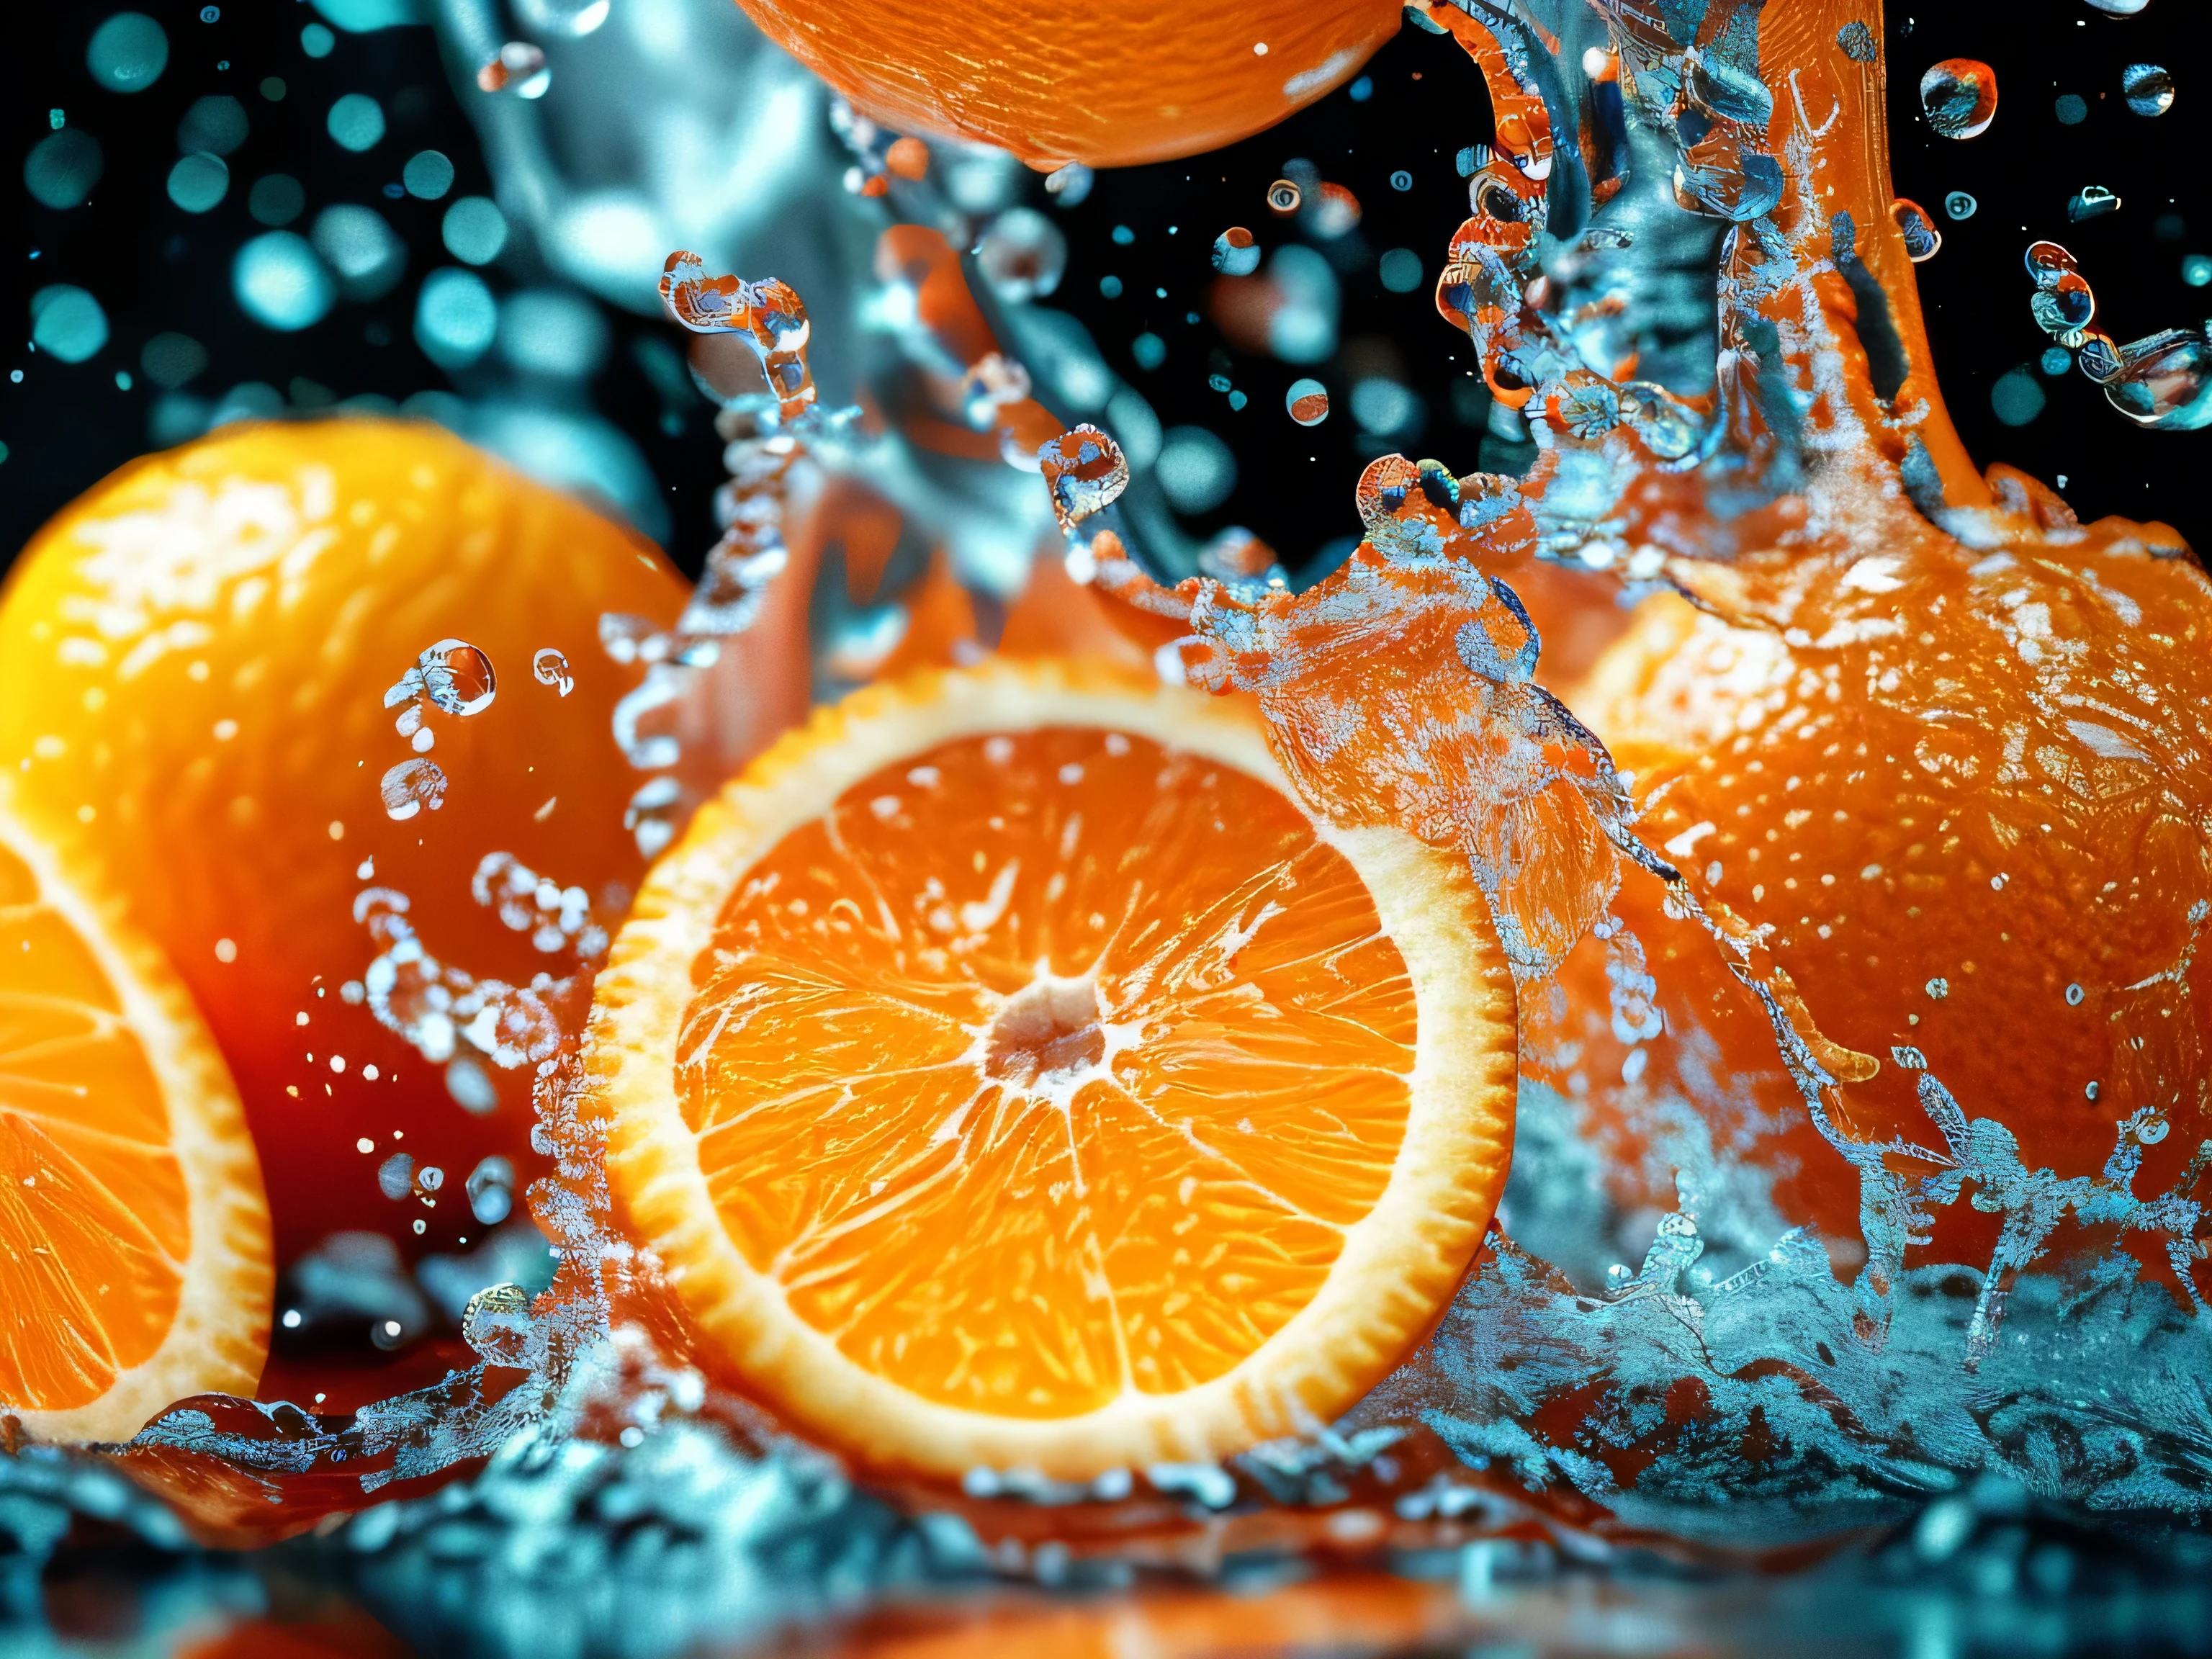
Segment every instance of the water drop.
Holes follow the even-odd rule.
[[[611,9],[611,0],[515,0],[514,9],[522,24],[539,33],[580,38],[593,33],[606,20]]]
[[[498,309],[488,287],[473,272],[448,266],[430,273],[419,290],[414,323],[414,337],[426,355],[441,368],[456,370],[477,361],[492,345],[497,329]]]
[[[512,1211],[515,1175],[512,1164],[506,1158],[495,1154],[483,1158],[468,1177],[465,1188],[475,1218],[483,1225],[495,1225],[506,1219]]]
[[[406,246],[382,216],[366,206],[343,204],[325,209],[316,218],[310,238],[313,248],[337,276],[341,295],[351,301],[371,301],[381,297],[398,283],[405,268]]]
[[[471,266],[489,264],[503,250],[509,231],[504,215],[493,200],[478,195],[460,198],[448,208],[441,222],[441,236],[447,249],[457,258]]]
[[[2169,72],[2157,64],[2140,63],[2129,65],[2122,70],[2121,82],[2125,100],[2131,112],[2142,118],[2154,118],[2163,114],[2172,106],[2176,92]]]
[[[1360,222],[1363,210],[1354,193],[1346,187],[1332,183],[1322,185],[1313,201],[1308,217],[1314,236],[1322,240],[1333,240],[1348,234]]]
[[[49,209],[64,210],[82,204],[104,172],[104,154],[96,140],[78,128],[64,128],[38,143],[24,162],[23,175],[26,186],[33,198]]]
[[[543,647],[535,653],[532,661],[532,675],[538,684],[550,687],[556,687],[561,696],[565,697],[574,690],[574,682],[565,654],[555,647]]]
[[[1389,179],[1390,186],[1395,191],[1401,192],[1411,191],[1413,181],[1411,173],[1405,169],[1399,169],[1393,172]]]
[[[547,73],[544,51],[532,43],[510,40],[501,46],[496,53],[479,68],[476,78],[479,88],[489,94],[507,92],[526,97],[540,95],[545,88],[540,84],[533,93],[532,84]]]
[[[455,168],[451,160],[440,150],[426,149],[413,155],[403,168],[402,183],[406,193],[420,200],[440,200],[449,191],[455,179]]]
[[[2155,1146],[2166,1139],[2170,1131],[2170,1124],[2163,1118],[2153,1117],[2144,1121],[2136,1129],[2136,1135],[2140,1144],[2146,1146]]]
[[[167,193],[173,204],[187,213],[203,214],[219,205],[227,194],[229,179],[228,166],[213,154],[196,153],[183,156],[172,167],[167,181]]]
[[[1997,106],[1997,83],[1994,70],[1985,64],[1968,58],[1949,58],[1933,65],[1922,76],[1919,89],[1923,110],[1932,128],[1941,136],[1959,140],[1971,139],[1988,129]]]
[[[1899,198],[1893,202],[1891,210],[1893,218],[1904,239],[1909,258],[1915,264],[1924,262],[1940,251],[1942,240],[1941,234],[1926,211],[1909,198]]]
[[[1072,162],[1055,170],[1046,177],[1045,188],[1061,207],[1071,208],[1080,204],[1090,195],[1095,179],[1094,170],[1083,164]]]
[[[1066,269],[1067,249],[1065,237],[1056,225],[1034,209],[1017,206],[1000,213],[983,233],[975,247],[976,263],[998,298],[1010,304],[1020,304],[1054,293]]]
[[[1234,226],[1218,235],[1212,246],[1212,262],[1215,270],[1227,275],[1240,276],[1249,276],[1257,270],[1261,260],[1261,251],[1252,233],[1243,226]]]
[[[354,153],[366,152],[380,142],[386,132],[386,119],[380,106],[375,99],[362,93],[344,94],[332,104],[326,118],[326,128],[331,138],[342,148]]]
[[[226,157],[240,148],[248,137],[250,123],[242,103],[229,95],[216,94],[201,97],[191,106],[177,128],[176,143],[179,153],[204,152]]]
[[[2088,185],[2077,191],[2069,200],[2067,211],[2069,221],[2079,222],[2114,212],[2121,206],[2121,198],[2109,189],[2100,185]]]
[[[434,811],[441,806],[447,789],[447,779],[441,768],[434,762],[417,757],[398,763],[386,771],[380,784],[381,797],[388,817],[398,822],[416,817],[426,804]]]
[[[376,1177],[379,1188],[385,1197],[394,1201],[404,1200],[412,1189],[414,1176],[414,1160],[410,1155],[400,1152],[391,1156],[379,1166]]]
[[[431,646],[420,654],[416,667],[422,691],[440,710],[463,718],[480,713],[489,707],[496,696],[496,678],[490,659],[482,649],[464,641],[449,637]],[[386,692],[386,706],[392,705],[392,693]]]
[[[1326,419],[1329,412],[1328,393],[1323,383],[1311,378],[1301,378],[1291,384],[1285,395],[1285,408],[1291,418],[1301,427],[1315,427]]]
[[[298,331],[322,320],[337,295],[331,277],[306,240],[289,231],[273,231],[251,240],[240,249],[233,265],[233,292],[241,309],[255,322],[276,331]]]
[[[2212,424],[2212,341],[2203,329],[2167,330],[2112,350],[2107,342],[2103,349],[2112,361],[2091,376],[2103,383],[2107,401],[2137,425],[2157,430],[2195,430]],[[2085,347],[2081,356],[2085,372],[2091,369],[2091,351]]]
[[[142,13],[127,11],[111,16],[94,31],[87,46],[86,64],[95,81],[108,90],[124,94],[137,94],[155,83],[165,70],[169,52],[166,33],[155,20]]]
[[[258,179],[247,195],[248,214],[258,223],[274,228],[289,225],[305,209],[305,191],[297,179],[289,174],[274,173]]]
[[[1941,1000],[1948,997],[1949,988],[1947,978],[1937,976],[1928,981],[1925,987],[1926,994],[1933,1000]]]
[[[1269,210],[1279,216],[1288,216],[1298,211],[1303,201],[1302,192],[1296,183],[1287,179],[1279,179],[1268,187],[1266,200]]]
[[[1978,203],[1973,196],[1965,191],[1954,191],[1946,195],[1944,204],[1947,215],[1955,222],[1963,221],[1972,217],[1978,210]]]
[[[531,1294],[520,1285],[507,1283],[485,1287],[474,1293],[466,1304],[462,1322],[462,1334],[471,1347],[491,1364],[520,1368],[528,1364]]]
[[[1042,445],[1038,453],[1039,464],[1062,532],[1073,535],[1077,524],[1111,504],[1126,489],[1131,475],[1125,455],[1113,438],[1095,426],[1083,423]]]
[[[66,363],[82,362],[97,354],[107,342],[110,330],[106,313],[94,295],[82,288],[65,283],[44,287],[33,295],[29,305],[33,341],[39,349]]]
[[[1413,293],[1420,287],[1424,274],[1422,261],[1417,252],[1408,248],[1399,247],[1388,250],[1378,261],[1377,275],[1386,290],[1398,294]]]

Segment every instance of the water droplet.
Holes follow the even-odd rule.
[[[2064,993],[2065,1000],[2069,1006],[2078,1006],[2085,1000],[2086,994],[2083,987],[2077,983],[2069,983]]]
[[[1287,216],[1296,214],[1302,205],[1303,196],[1298,185],[1290,179],[1278,179],[1267,189],[1266,199],[1269,210],[1279,216]]]
[[[574,689],[574,682],[565,654],[555,647],[544,647],[535,652],[532,661],[532,676],[539,684],[557,688],[560,696],[566,697]]]
[[[252,239],[240,248],[233,264],[233,292],[240,307],[256,324],[277,331],[296,331],[311,326],[326,315],[336,298],[335,283],[306,239],[289,231],[274,231]]]
[[[297,179],[288,174],[274,173],[258,179],[247,196],[248,214],[258,223],[272,228],[281,228],[293,222],[305,209],[305,191]]]
[[[1893,218],[1904,239],[1909,258],[1916,264],[1926,261],[1940,251],[1942,240],[1941,234],[1926,211],[1909,198],[1899,198],[1893,202],[1891,210]]]
[[[1401,192],[1411,191],[1413,183],[1413,176],[1409,171],[1401,168],[1393,172],[1389,179],[1390,186],[1395,191]]]
[[[420,200],[440,200],[449,191],[455,179],[455,168],[450,159],[441,151],[427,149],[412,156],[403,169],[402,182],[406,193]]]
[[[431,646],[419,655],[416,667],[422,693],[445,713],[463,717],[479,714],[490,706],[496,695],[496,678],[490,659],[482,649],[464,641],[449,637]],[[387,691],[385,706],[392,706],[394,697]]]
[[[443,368],[458,369],[474,362],[488,350],[495,338],[499,312],[488,286],[472,272],[448,266],[429,273],[418,294],[413,327],[414,337],[426,355]]]
[[[2059,95],[2054,101],[2053,109],[2054,117],[2060,125],[2069,126],[2078,125],[2087,119],[2087,104],[2080,95],[2069,93]]]
[[[540,84],[532,90],[532,84],[548,75],[543,50],[531,42],[507,41],[477,72],[476,82],[480,89],[488,94],[510,93],[527,98],[541,95],[546,86]]]
[[[1986,64],[1966,58],[1948,58],[1932,66],[1922,76],[1919,89],[1923,110],[1932,128],[1941,136],[1960,140],[1973,138],[1987,129],[1996,113],[1998,94],[1996,72]]]
[[[1944,204],[1947,214],[1954,222],[1972,218],[1978,210],[1978,201],[1971,193],[1962,191],[1953,191],[1945,195]]]
[[[517,18],[526,27],[540,33],[580,39],[593,33],[605,21],[611,9],[611,0],[514,0]]]
[[[453,1056],[445,1066],[444,1080],[449,1097],[472,1115],[483,1116],[495,1109],[500,1101],[495,1085],[480,1063],[472,1055],[463,1054]]]
[[[1261,251],[1252,233],[1243,226],[1234,226],[1220,234],[1212,245],[1212,260],[1214,269],[1224,274],[1238,276],[1249,276],[1257,270],[1261,260]]]
[[[1313,235],[1322,240],[1333,240],[1348,234],[1359,224],[1363,211],[1358,198],[1348,188],[1334,183],[1322,184],[1313,199],[1307,216]]]
[[[506,1158],[494,1154],[483,1158],[468,1177],[465,1188],[475,1218],[483,1225],[495,1225],[506,1219],[512,1211],[515,1175],[513,1165]]]
[[[1201,427],[1185,425],[1167,431],[1154,470],[1155,477],[1175,510],[1186,514],[1204,514],[1221,505],[1235,489],[1238,470],[1233,453],[1220,438]]]
[[[42,205],[59,211],[83,204],[104,172],[104,155],[99,143],[90,135],[77,128],[64,128],[44,138],[33,149],[24,162],[23,175],[27,190]]]
[[[1128,485],[1130,471],[1125,455],[1115,440],[1098,428],[1086,423],[1079,426],[1040,447],[1039,465],[1049,492],[1055,515],[1064,533],[1073,535],[1078,524],[1111,504]]]
[[[220,94],[200,97],[191,106],[179,125],[175,137],[179,153],[204,152],[218,156],[228,156],[239,149],[249,135],[250,123],[243,105],[235,98]]]
[[[507,242],[508,228],[504,215],[493,200],[478,195],[461,198],[447,209],[441,223],[441,236],[447,249],[457,258],[470,265],[483,265],[496,258]]]
[[[2131,112],[2142,118],[2156,118],[2171,108],[2176,94],[2171,75],[2161,66],[2146,63],[2129,64],[2122,70],[2121,82],[2125,100]]]
[[[388,817],[401,822],[414,817],[427,805],[434,811],[441,806],[448,787],[447,776],[436,763],[418,757],[403,761],[388,769],[380,782],[380,793]]]
[[[1377,276],[1387,291],[1401,294],[1415,292],[1421,285],[1424,271],[1420,255],[1408,248],[1392,248],[1383,253],[1378,264]]]
[[[33,295],[29,305],[33,341],[40,349],[66,363],[83,362],[94,356],[107,343],[110,330],[106,313],[94,295],[84,289],[66,283],[45,286]]]
[[[2164,1118],[2152,1117],[2141,1123],[2135,1133],[2139,1143],[2145,1146],[2157,1145],[2166,1139],[2170,1131],[2170,1124]]]
[[[1926,993],[1931,1000],[1942,1000],[1948,997],[1949,988],[1947,978],[1937,976],[1928,981],[1925,987]]]
[[[379,1188],[385,1197],[394,1201],[404,1200],[412,1189],[414,1176],[414,1160],[410,1155],[400,1152],[391,1156],[379,1166],[376,1177]]]
[[[1066,267],[1068,246],[1058,226],[1034,209],[1017,206],[1000,213],[983,233],[975,247],[976,263],[998,298],[1012,305],[1051,295],[1058,287]]]
[[[470,1346],[490,1364],[517,1367],[526,1366],[529,1345],[531,1294],[520,1285],[507,1283],[485,1287],[471,1297],[465,1308],[461,1333]]]
[[[317,216],[310,237],[311,244],[337,277],[341,295],[351,301],[369,301],[382,297],[398,283],[405,268],[406,245],[380,214],[364,206],[343,204],[326,208]]]
[[[2103,383],[2107,401],[2137,425],[2158,430],[2194,430],[2212,424],[2212,341],[2203,329],[2166,330],[2117,349],[2109,362],[2092,370],[2091,352],[2085,348],[2081,356],[2084,370]],[[2112,351],[2108,341],[2102,350]]]
[[[1329,412],[1329,399],[1327,389],[1322,382],[1311,378],[1301,378],[1291,384],[1285,395],[1285,408],[1291,418],[1301,427],[1315,427],[1326,419]]]
[[[2121,206],[2121,198],[2107,188],[2100,185],[2088,185],[2075,192],[2069,199],[2067,210],[2069,221],[2079,222],[2113,212]]]
[[[1082,163],[1070,163],[1047,175],[1044,187],[1062,208],[1071,208],[1080,204],[1090,194],[1095,180],[1093,170]]]
[[[380,143],[386,133],[386,118],[379,101],[365,94],[353,93],[343,95],[333,103],[326,117],[326,129],[333,141],[349,152],[364,153]]]
[[[93,33],[87,47],[86,65],[95,81],[110,91],[134,94],[155,83],[166,68],[169,50],[165,31],[155,19],[142,13],[125,11],[107,18]]]

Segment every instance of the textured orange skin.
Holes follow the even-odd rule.
[[[684,580],[652,544],[427,423],[351,419],[241,427],[121,469],[55,518],[23,550],[0,601],[0,761],[15,776],[21,815],[71,844],[181,971],[236,1077],[266,1177],[280,1268],[337,1229],[387,1231],[410,1253],[480,1234],[459,1187],[478,1159],[495,1152],[515,1161],[519,1186],[534,1173],[528,1069],[491,1073],[501,1102],[488,1116],[471,1116],[448,1096],[440,1068],[338,994],[377,952],[351,911],[356,893],[373,884],[405,891],[429,953],[477,975],[526,985],[536,970],[568,971],[574,957],[541,956],[469,892],[479,857],[498,849],[599,899],[610,883],[634,888],[645,866],[622,817],[640,781],[611,738],[611,708],[641,672],[611,663],[596,639],[601,611],[629,611],[670,624],[687,596]],[[289,605],[237,627],[229,597],[198,617],[212,638],[166,654],[134,676],[68,659],[61,639],[94,630],[58,622],[67,596],[83,593],[72,528],[131,507],[155,508],[179,482],[284,481],[313,465],[333,476],[335,531]],[[465,720],[434,714],[434,759],[452,780],[445,805],[402,823],[386,818],[377,788],[383,769],[411,753],[381,699],[422,647],[453,635],[487,651],[500,678],[492,707]],[[448,1173],[439,1210],[381,1196],[374,1167],[402,1149]],[[565,652],[576,683],[568,697],[532,680],[532,653],[548,645]],[[38,757],[39,738],[63,737],[59,757]],[[398,526],[380,557],[371,551],[384,526]],[[234,941],[235,960],[218,959],[216,939]],[[366,525],[350,514],[380,503]]]
[[[1171,0],[1109,0],[1090,6],[1066,1],[956,0],[956,3],[895,7],[877,2],[831,8],[809,0],[738,0],[754,23],[870,115],[895,128],[975,139],[1008,149],[1034,166],[1123,166],[1186,157],[1257,133],[1344,82],[1400,26],[1396,0],[1320,0],[1271,12],[1173,3]]]

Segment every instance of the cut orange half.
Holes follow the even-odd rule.
[[[273,1285],[269,1218],[257,1158],[228,1072],[184,988],[161,954],[94,902],[65,870],[60,853],[13,817],[0,787],[0,1408],[42,1440],[124,1440],[172,1402],[198,1393],[252,1393],[265,1360]]]
[[[1392,830],[1328,828],[1299,805],[1243,708],[1097,665],[1044,659],[932,674],[862,691],[785,738],[708,805],[651,876],[598,984],[586,1107],[605,1115],[612,1188],[627,1224],[659,1261],[713,1361],[792,1422],[870,1468],[939,1474],[1021,1467],[1066,1480],[1165,1461],[1215,1458],[1334,1419],[1382,1376],[1434,1322],[1477,1250],[1505,1176],[1513,1123],[1516,1051],[1513,982],[1465,861]]]

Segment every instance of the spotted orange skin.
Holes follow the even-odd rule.
[[[1345,82],[1400,26],[1396,0],[1325,0],[1259,13],[1236,7],[1178,5],[1169,0],[965,0],[955,5],[894,6],[881,0],[830,7],[814,0],[739,0],[750,17],[771,38],[875,118],[902,131],[956,137],[1004,147],[1033,165],[1126,166],[1188,156],[1260,132]]]
[[[280,1269],[336,1230],[383,1231],[410,1254],[480,1237],[459,1186],[479,1159],[496,1152],[517,1164],[519,1189],[534,1171],[528,1070],[488,1069],[500,1098],[483,1116],[460,1109],[438,1067],[341,994],[378,952],[353,910],[370,886],[403,891],[429,952],[476,975],[527,985],[536,971],[571,972],[574,957],[542,955],[470,893],[479,859],[497,850],[587,894],[611,923],[646,867],[623,813],[640,781],[610,731],[614,704],[642,672],[610,662],[598,639],[602,611],[672,623],[686,599],[683,580],[653,544],[427,422],[343,419],[238,427],[121,469],[56,516],[22,550],[0,599],[0,763],[14,777],[18,812],[71,849],[181,972],[236,1079],[266,1177]],[[383,696],[426,646],[453,636],[487,652],[499,680],[492,706],[465,720],[433,714],[434,759],[451,780],[444,806],[399,823],[386,816],[378,781],[412,752]],[[393,1202],[378,1190],[376,1165],[400,1150],[448,1174],[441,1203]],[[576,681],[568,697],[532,678],[535,652],[562,650]]]

